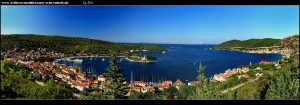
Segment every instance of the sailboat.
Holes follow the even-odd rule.
[[[106,60],[104,59],[103,57],[102,61]]]

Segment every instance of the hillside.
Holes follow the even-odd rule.
[[[284,38],[280,41],[280,45],[286,49],[290,51],[290,53],[294,54],[292,53],[298,53],[299,55],[299,35],[291,35],[293,36],[289,36]]]
[[[217,46],[215,47],[218,49],[228,49],[236,47],[248,48],[263,47],[279,46],[280,44],[280,39],[265,38],[263,39],[257,39],[241,40],[232,40],[224,42]]]
[[[12,35],[1,35],[1,51],[5,51],[11,49],[15,47],[24,48],[27,50],[35,50],[40,47],[44,48],[48,48],[51,50],[72,54],[79,53],[84,54],[82,53],[97,54],[107,54],[110,50],[114,50],[118,52],[118,53],[127,54],[131,49],[138,50],[160,51],[162,51],[166,50],[163,46],[157,45],[136,44],[132,44],[126,45],[116,43],[100,40],[91,39],[85,38],[74,37],[56,36],[51,36],[27,34],[16,34]]]

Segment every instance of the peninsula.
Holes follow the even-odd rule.
[[[141,51],[158,52],[166,51],[166,48],[160,45],[138,43],[136,44],[125,44],[127,45],[112,42],[95,39],[82,38],[78,37],[53,36],[42,35],[28,34],[13,34],[9,35],[1,35],[1,51],[6,51],[15,48],[22,48],[27,51],[39,49],[37,48],[47,48],[47,50],[51,50],[59,52],[64,53],[71,56],[109,56],[108,54],[109,50],[113,50],[117,52],[119,54],[117,55],[126,56],[139,53],[140,52],[132,52],[133,50],[137,51]]]
[[[299,44],[299,35],[291,35],[293,36],[289,36],[282,39],[276,39],[268,38],[260,39],[256,39],[242,40],[244,41],[238,40],[232,40],[224,42],[214,47],[208,48],[206,49],[213,50],[217,49],[222,50],[228,50],[239,51],[249,53],[253,53],[268,54],[272,53],[277,54],[281,54],[286,56],[290,56],[291,52],[295,52],[295,50],[298,50],[299,52],[299,48],[290,48],[287,46]],[[290,49],[287,49],[288,48]]]

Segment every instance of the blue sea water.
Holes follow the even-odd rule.
[[[279,54],[257,54],[245,53],[236,51],[220,50],[205,50],[205,48],[214,46],[216,45],[197,45],[175,44],[162,44],[169,50],[165,53],[157,52],[143,52],[139,55],[149,55],[154,56],[159,60],[156,62],[147,63],[135,62],[131,62],[121,58],[119,58],[120,67],[124,70],[125,77],[127,81],[131,81],[131,72],[132,72],[134,80],[142,80],[146,81],[151,82],[151,81],[158,82],[158,80],[172,80],[173,82],[180,78],[183,82],[187,82],[196,80],[196,76],[198,75],[197,70],[199,67],[199,62],[202,62],[202,65],[205,66],[205,76],[210,77],[218,73],[223,73],[226,69],[231,68],[236,68],[242,65],[246,65],[257,63],[261,61],[276,61],[282,56]],[[58,61],[58,63],[69,65],[77,65],[84,69],[84,71],[92,70],[93,69],[98,75],[106,72],[106,69],[109,65],[109,58],[104,58],[105,60],[102,60],[103,58],[97,57],[92,58],[90,57],[83,57],[83,63],[76,63],[68,61]],[[180,46],[180,48],[170,48],[173,46]]]

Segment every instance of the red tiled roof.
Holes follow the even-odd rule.
[[[262,61],[260,62],[258,63],[260,64],[264,64],[262,65],[270,64],[272,62]]]
[[[176,83],[180,83],[181,85],[182,81],[178,79],[177,78]]]
[[[133,83],[137,84],[135,83],[142,84],[146,84],[142,81],[136,81]]]
[[[84,87],[85,84],[83,83],[77,83],[77,86]]]
[[[95,83],[96,83],[100,82],[97,80],[92,81]]]
[[[247,67],[243,67],[242,70],[249,70],[249,68]]]
[[[249,77],[249,75],[247,74],[243,74],[243,77]]]
[[[84,74],[82,73],[78,73],[78,76],[84,76]]]
[[[163,86],[169,86],[168,82],[166,81],[164,81],[163,84]]]
[[[78,67],[73,68],[77,71],[79,71],[81,69]]]
[[[105,78],[103,74],[102,74],[97,77],[99,78]]]

